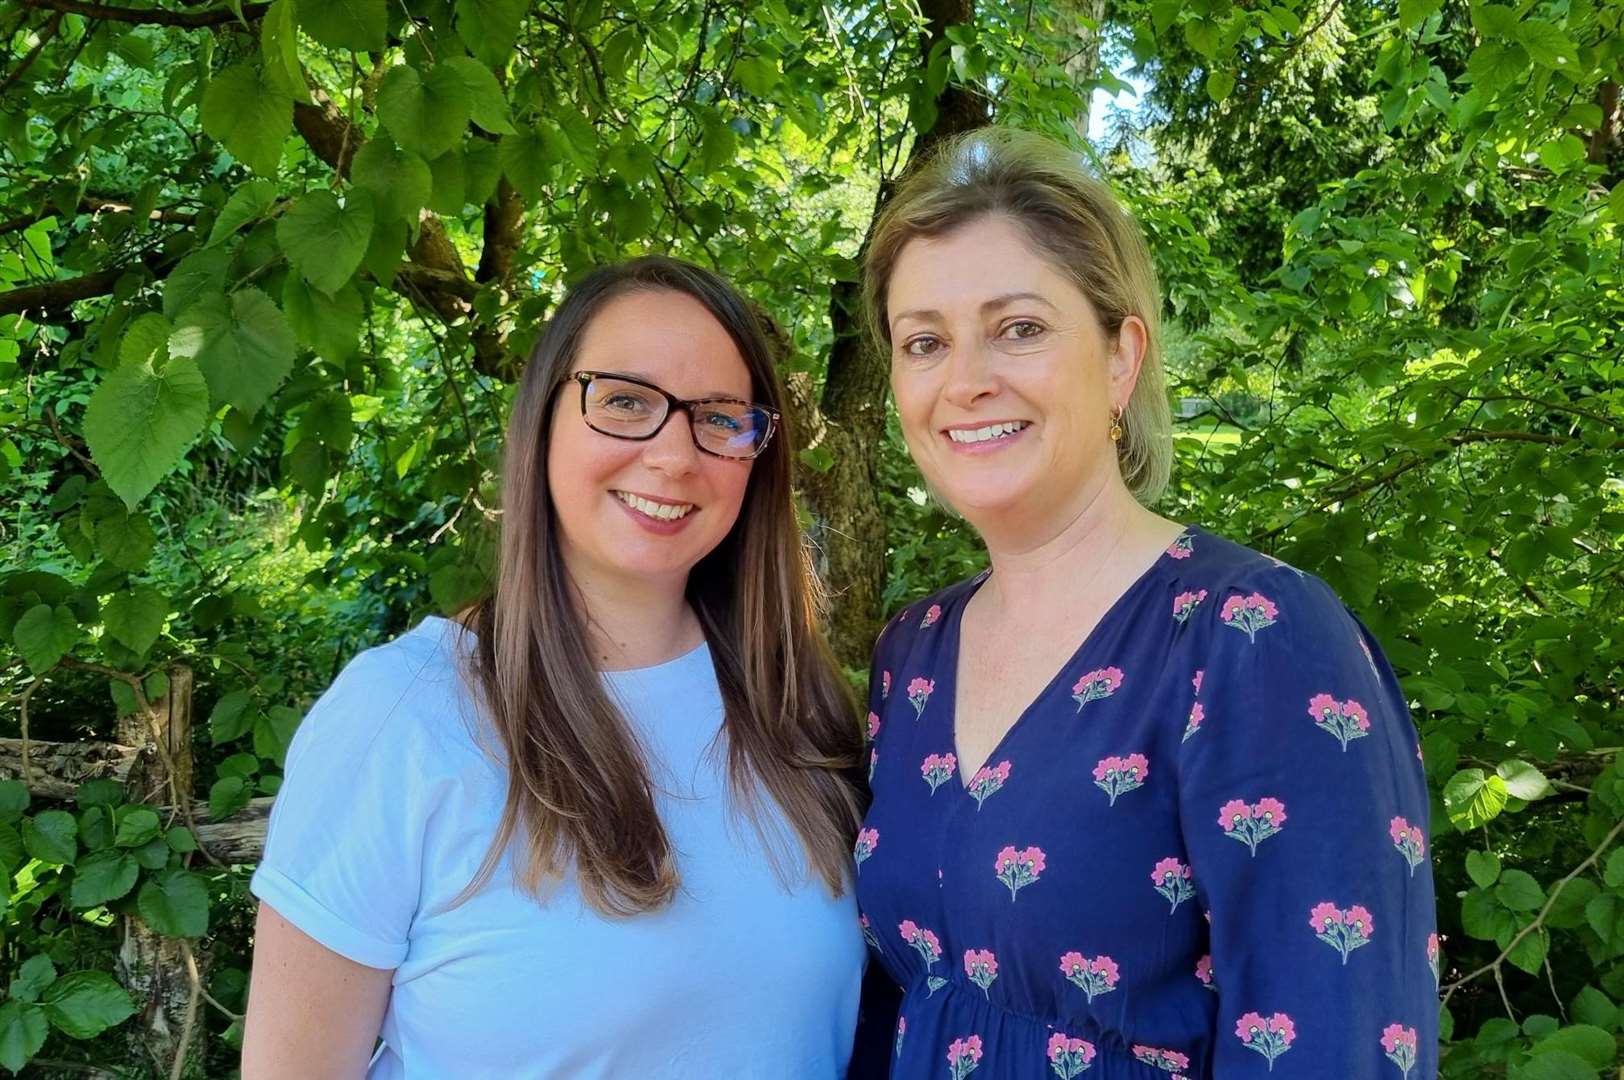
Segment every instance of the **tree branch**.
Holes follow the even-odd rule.
[[[188,28],[209,27],[237,21],[238,15],[229,9],[183,12],[113,6],[79,0],[22,0],[25,6],[121,23],[170,26]],[[269,7],[270,3],[252,3],[242,5],[242,21],[252,21],[260,18]]]
[[[1,96],[23,77],[41,53],[46,45],[54,38],[60,27],[63,14],[59,11],[52,14],[40,31],[38,41],[34,46],[0,84]]]

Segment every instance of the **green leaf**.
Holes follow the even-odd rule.
[[[1470,18],[1474,29],[1484,37],[1504,37],[1511,34],[1518,21],[1517,12],[1512,8],[1501,4],[1473,3],[1470,7]]]
[[[532,201],[543,199],[553,168],[553,157],[545,139],[536,130],[526,129],[515,134],[503,136],[500,141],[498,154],[501,172],[518,193]]]
[[[13,823],[18,821],[31,803],[31,797],[25,785],[20,780],[4,779],[0,781],[0,823]]]
[[[1407,31],[1417,26],[1442,6],[1442,0],[1399,0],[1399,16],[1401,29]]]
[[[1543,144],[1538,148],[1538,155],[1542,163],[1554,173],[1563,173],[1587,160],[1587,152],[1585,143],[1575,135],[1566,134]]]
[[[126,895],[134,886],[138,878],[140,868],[135,859],[125,852],[105,849],[86,856],[75,865],[70,901],[73,908],[88,908],[100,906]]]
[[[40,1006],[19,1001],[8,1001],[0,1005],[0,1065],[14,1073],[20,1072],[31,1058],[43,1047],[49,1028],[44,1010]]]
[[[248,804],[251,796],[251,790],[246,780],[239,776],[227,776],[219,779],[211,786],[208,801],[210,819],[216,822],[223,821],[238,812]]]
[[[1508,794],[1505,783],[1499,776],[1486,776],[1481,769],[1468,769],[1456,773],[1445,786],[1443,794],[1446,811],[1452,824],[1462,832],[1478,828],[1499,814],[1505,807]]]
[[[276,236],[290,262],[308,282],[322,293],[330,295],[348,282],[360,265],[370,239],[374,214],[373,198],[365,189],[353,189],[343,205],[330,190],[316,189],[301,196],[276,224]]]
[[[235,740],[250,729],[253,716],[247,711],[253,697],[247,690],[235,690],[220,696],[211,713],[208,724],[212,744],[217,746]]]
[[[262,178],[253,178],[238,187],[227,200],[210,232],[208,243],[213,245],[231,237],[245,224],[259,220],[267,215],[275,205],[278,195],[276,184]],[[276,0],[277,5],[289,0]]]
[[[1566,1051],[1558,1050],[1545,1054],[1537,1055],[1524,1064],[1513,1066],[1507,1074],[1508,1080],[1598,1080],[1597,1070],[1583,1059]]]
[[[89,520],[95,548],[112,566],[128,571],[137,571],[146,565],[156,544],[156,536],[145,515],[124,512],[114,516],[92,518],[87,514],[81,516],[81,529]],[[125,509],[124,504],[119,504],[121,510]]]
[[[406,222],[402,220],[380,220],[375,224],[372,240],[363,261],[364,268],[378,283],[387,287],[392,283],[395,274],[404,257],[407,232]]]
[[[818,445],[805,448],[798,455],[800,461],[809,468],[817,472],[827,472],[834,462],[834,456],[826,446]]]
[[[13,629],[13,641],[30,669],[36,675],[41,675],[55,666],[80,637],[79,626],[71,610],[65,606],[52,607],[46,604],[40,604],[31,608],[18,619]]]
[[[1561,929],[1572,929],[1585,924],[1584,908],[1600,891],[1599,886],[1587,878],[1581,877],[1570,880],[1559,892],[1553,892],[1552,904],[1546,917],[1546,925]]]
[[[217,296],[194,305],[181,315],[169,345],[173,355],[195,359],[214,399],[230,404],[252,417],[291,371],[296,345],[292,331],[275,303],[259,289],[245,288],[232,295],[229,301]]]
[[[703,133],[698,152],[698,167],[701,176],[708,176],[734,161],[737,155],[737,135],[715,112],[707,112],[703,119]]]
[[[1523,937],[1508,951],[1507,958],[1513,965],[1530,974],[1538,974],[1544,964],[1549,946],[1549,939],[1544,929],[1538,929]]]
[[[144,656],[158,637],[170,608],[169,603],[162,593],[147,584],[116,593],[103,608],[102,614],[104,626],[108,633],[140,656]]]
[[[38,954],[30,957],[20,965],[9,987],[9,994],[20,1001],[35,1002],[57,977],[57,971],[50,957],[44,954]]]
[[[1587,1061],[1599,1069],[1616,1063],[1619,1049],[1615,1036],[1601,1028],[1585,1024],[1574,1024],[1563,1028],[1541,1040],[1533,1048],[1531,1053],[1538,1055],[1559,1051],[1570,1053]]]
[[[494,134],[510,134],[515,132],[501,87],[491,69],[470,57],[450,57],[439,64],[434,71],[444,70],[448,77],[456,77],[464,88],[470,102],[472,120],[483,129]]]
[[[119,345],[118,354],[120,366],[141,366],[160,371],[169,357],[167,341],[172,329],[168,320],[162,315],[155,312],[148,312],[138,317],[129,324]]]
[[[455,215],[460,213],[466,201],[464,154],[455,147],[429,163],[432,180],[432,187],[429,208],[443,214]]]
[[[472,117],[472,99],[463,75],[457,70],[439,64],[423,77],[410,65],[393,67],[385,76],[377,93],[377,110],[383,124],[399,145],[428,159],[437,157],[460,141]]]
[[[176,466],[207,424],[209,412],[209,389],[197,364],[188,357],[171,358],[159,372],[144,364],[126,364],[107,375],[90,398],[83,423],[87,444],[107,483],[131,510]],[[146,562],[144,555],[135,566]]]
[[[129,995],[109,974],[99,971],[79,971],[63,976],[51,986],[42,999],[45,1012],[51,1024],[73,1038],[91,1039],[135,1014],[136,1007]]]
[[[1526,801],[1533,801],[1550,794],[1553,790],[1548,780],[1538,768],[1521,760],[1511,760],[1500,763],[1496,768],[1497,775],[1503,779],[1510,795]]]
[[[455,0],[455,27],[458,34],[476,57],[491,65],[504,65],[510,61],[511,55],[526,8],[525,0]]]
[[[387,9],[385,0],[308,0],[298,6],[299,26],[317,42],[334,49],[377,52],[383,50],[387,43]]]
[[[301,719],[301,714],[295,710],[285,706],[275,706],[266,713],[256,717],[254,722],[253,739],[255,753],[261,757],[269,759],[281,766],[294,733]]]
[[[180,868],[162,873],[142,886],[137,903],[141,918],[154,930],[167,937],[199,937],[208,929],[208,894],[204,880],[197,874]]]
[[[733,65],[732,75],[746,91],[757,97],[766,98],[771,96],[781,77],[776,64],[770,58],[755,56],[747,56],[739,59]]]
[[[299,342],[326,359],[339,363],[346,361],[357,352],[359,336],[364,316],[364,304],[360,293],[353,282],[347,283],[330,296],[309,288],[299,275],[289,274],[285,279],[282,297],[284,311]]]
[[[18,832],[10,824],[0,823],[0,879],[9,879],[28,859]],[[9,889],[0,888],[0,899],[4,899],[9,893]],[[0,904],[0,912],[4,911],[4,906]]]
[[[500,151],[498,145],[490,140],[477,139],[470,141],[462,155],[464,179],[463,204],[483,205],[494,194],[501,175]]]
[[[182,311],[206,296],[223,293],[231,254],[222,250],[206,248],[191,253],[177,263],[163,282],[163,316],[171,320]],[[121,362],[128,358],[121,348]]]
[[[261,51],[266,81],[296,101],[307,103],[312,101],[298,57],[298,43],[295,0],[274,0],[263,16],[261,26]]]
[[[1610,854],[1605,865],[1604,880],[1607,886],[1611,888],[1624,887],[1624,847],[1617,847]]]
[[[182,826],[169,828],[164,835],[165,845],[172,851],[179,854],[184,854],[197,851],[199,847],[195,836],[189,828]]]
[[[1510,869],[1503,872],[1494,890],[1495,896],[1504,906],[1513,911],[1533,911],[1545,903],[1545,894],[1538,881],[1525,871]]]
[[[114,838],[114,828],[112,812],[109,808],[98,806],[85,808],[77,818],[79,841],[87,851],[99,851],[113,846]]]
[[[160,833],[162,823],[155,811],[142,807],[126,807],[120,814],[115,844],[120,847],[138,847],[148,842]]]
[[[29,855],[47,864],[58,865],[72,864],[77,853],[77,823],[71,814],[60,810],[48,810],[23,820],[21,834],[24,846]]]
[[[373,194],[376,224],[394,220],[410,221],[415,224],[419,210],[427,204],[432,192],[432,179],[429,167],[419,156],[398,146],[385,133],[379,133],[362,146],[353,160],[351,176],[353,183]],[[375,226],[371,244],[376,245],[380,239]],[[371,268],[370,249],[365,263]]]
[[[1540,19],[1528,19],[1516,24],[1511,31],[1511,35],[1527,52],[1533,62],[1547,68],[1576,72],[1578,51],[1575,41],[1554,24]]]
[[[1465,863],[1468,874],[1475,884],[1487,890],[1498,878],[1501,871],[1501,864],[1497,855],[1473,850],[1467,853]]]
[[[147,843],[129,851],[134,859],[144,868],[155,871],[164,869],[169,864],[170,854],[169,846],[163,837],[157,837]]]
[[[274,176],[285,144],[292,132],[293,99],[279,87],[262,79],[259,70],[239,63],[214,75],[203,96],[199,114],[205,133],[223,144],[232,155],[256,173]],[[318,9],[335,6],[339,0],[309,5]]]
[[[1608,196],[1608,203],[1615,226],[1624,227],[1624,179],[1615,184]]]
[[[310,403],[300,419],[297,430],[326,448],[340,454],[347,454],[354,436],[351,402],[348,396],[339,390],[317,395]]]
[[[1216,103],[1220,103],[1227,99],[1232,92],[1236,82],[1234,74],[1227,70],[1213,70],[1208,73],[1206,84],[1208,96]]]

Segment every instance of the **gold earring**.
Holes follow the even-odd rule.
[[[1124,411],[1121,405],[1114,407],[1111,426],[1109,432],[1110,439],[1114,442],[1120,442],[1124,433],[1122,422]]]

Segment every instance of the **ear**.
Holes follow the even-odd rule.
[[[1115,346],[1109,360],[1110,389],[1112,402],[1125,408],[1134,391],[1148,347],[1148,330],[1142,319],[1135,315],[1128,315],[1123,320],[1116,337]]]

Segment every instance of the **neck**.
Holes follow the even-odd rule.
[[[612,671],[654,666],[693,650],[703,639],[703,631],[685,596],[686,579],[631,580],[597,575],[566,565],[591,645],[593,665],[599,670]]]
[[[1153,545],[1164,547],[1176,526],[1139,505],[1117,475],[1105,475],[1084,488],[1058,512],[1000,513],[996,524],[974,522],[986,543],[993,574],[983,591],[1003,610],[1046,610],[1059,601],[1069,605],[1097,589],[1111,590],[1114,574]]]

